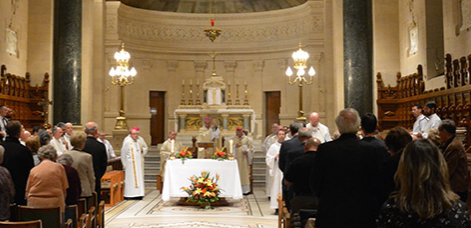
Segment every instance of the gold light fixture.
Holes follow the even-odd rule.
[[[221,31],[220,29],[216,29],[214,28],[215,22],[214,16],[211,16],[210,19],[211,24],[211,28],[210,29],[206,29],[204,30],[205,34],[210,40],[212,42],[214,42],[216,38],[220,36],[221,35]],[[213,0],[210,0],[210,4],[209,12],[210,16],[212,14],[212,10]]]
[[[117,63],[116,68],[112,67],[109,72],[109,76],[111,76],[111,81],[112,85],[119,85],[121,94],[120,99],[120,107],[119,116],[115,118],[117,121],[115,127],[116,130],[127,130],[128,128],[125,115],[124,106],[124,88],[125,86],[133,84],[134,78],[137,74],[137,70],[133,67],[129,70],[129,61],[131,57],[129,53],[124,50],[124,43],[123,43],[120,51],[115,53],[114,57]]]
[[[301,42],[297,51],[293,52],[292,56],[294,64],[293,68],[297,70],[295,79],[293,81],[291,78],[293,71],[289,65],[285,73],[288,78],[288,83],[292,85],[298,83],[299,89],[299,108],[297,120],[299,121],[306,122],[306,117],[304,117],[304,113],[302,104],[303,102],[303,97],[302,93],[303,85],[305,84],[309,85],[313,83],[313,77],[316,73],[312,65],[308,71],[309,79],[308,81],[305,76],[306,72],[305,70],[307,67],[307,61],[309,58],[309,54],[301,49]]]

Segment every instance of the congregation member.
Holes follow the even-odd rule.
[[[105,145],[107,156],[108,160],[115,158],[116,158],[116,155],[114,151],[113,147],[109,141],[109,140],[106,139],[106,134],[104,132],[100,131],[99,132],[99,138],[98,136],[97,140]]]
[[[424,132],[424,129],[427,122],[427,120],[425,116],[422,112],[423,112],[422,107],[420,104],[416,104],[412,107],[411,112],[411,113],[416,119],[416,120],[413,125],[413,129],[411,133],[410,134],[414,136],[417,136],[419,132]]]
[[[51,136],[47,130],[43,129],[39,131],[38,134],[41,146],[41,147],[45,145],[49,145],[51,140]]]
[[[361,127],[362,137],[363,135],[362,141],[368,142],[369,143],[373,145],[377,148],[377,154],[379,158],[378,160],[380,164],[386,159],[389,157],[389,153],[387,151],[386,146],[384,141],[377,138],[376,139],[377,120],[376,116],[374,114],[370,113],[365,113],[361,118]]]
[[[396,180],[398,189],[383,206],[379,216],[377,228],[420,227],[440,227],[469,228],[471,225],[469,214],[466,204],[459,200],[459,196],[454,193],[451,188],[448,181],[448,170],[446,162],[442,154],[436,146],[428,140],[422,139],[412,141],[406,146],[401,157],[396,175]]]
[[[441,120],[439,116],[435,113],[437,107],[434,101],[428,101],[425,105],[423,109],[424,114],[426,117],[426,122],[424,127],[422,130],[424,131],[417,134],[417,138],[427,138],[429,130],[434,128],[438,128],[441,122]]]
[[[85,146],[82,150],[92,155],[93,161],[93,168],[95,175],[95,191],[98,195],[98,200],[100,200],[101,188],[101,177],[105,174],[107,166],[107,157],[106,150],[105,146],[101,143],[97,141],[96,137],[98,133],[98,125],[94,122],[89,122],[85,124],[84,130],[87,135]]]
[[[0,166],[0,221],[9,220],[10,218],[10,204],[14,202],[14,197],[15,193],[14,184],[11,176],[9,171],[4,167]],[[5,150],[1,145],[0,147],[0,165],[3,163],[4,152]]]
[[[389,131],[385,139],[385,143],[388,149],[390,156],[383,162],[381,166],[381,170],[378,176],[378,180],[377,189],[378,187],[377,208],[379,209],[393,191],[396,190],[396,185],[394,181],[394,176],[396,173],[403,150],[413,139],[409,132],[405,128],[399,127],[395,127]]]
[[[318,150],[313,166],[313,175],[312,188],[319,200],[316,222],[316,226],[321,227],[356,227],[360,228],[376,227],[375,220],[375,205],[376,207],[373,185],[374,178],[379,170],[379,165],[376,147],[364,141],[359,140],[356,135],[358,131],[360,123],[360,118],[358,112],[354,109],[348,108],[341,111],[334,120],[341,135],[339,139],[319,145]]]
[[[60,139],[60,140],[64,146],[66,150],[71,150],[70,142],[69,138],[65,137],[68,128],[66,124],[62,122],[60,122],[55,125],[62,129],[62,135]]]
[[[22,130],[20,138],[20,143],[25,146],[26,146],[26,140],[31,137],[31,133],[29,131],[25,130],[23,126],[22,125]]]
[[[262,151],[267,157],[267,153],[271,146],[273,144],[278,141],[277,133],[279,129],[278,130],[279,126],[276,122],[272,124],[271,132],[264,140],[262,146]],[[266,196],[270,197],[270,192],[272,184],[271,180],[272,180],[268,166],[265,170],[266,170],[265,175],[265,192]]]
[[[166,162],[172,153],[176,154],[183,150],[183,146],[181,142],[177,141],[176,136],[177,138],[177,134],[176,132],[172,130],[169,134],[168,138],[163,144],[161,147],[160,154],[160,174],[163,182],[165,176],[165,172]]]
[[[268,179],[265,181],[270,183],[269,187],[271,188],[266,191],[270,193],[269,198],[270,196],[270,208],[276,210],[275,214],[279,213],[278,212],[278,196],[281,192],[281,183],[283,179],[283,175],[279,167],[279,156],[281,145],[285,138],[285,132],[281,127],[276,133],[277,141],[271,145],[266,155],[266,163],[268,168],[269,174]]]
[[[130,132],[129,136],[124,139],[121,151],[121,159],[125,173],[125,179],[124,198],[131,199],[140,200],[143,198],[145,189],[144,182],[144,176],[142,164],[143,151],[138,141],[139,135],[139,131],[134,127]]]
[[[233,144],[232,152],[233,150],[233,155],[238,165],[242,187],[242,191],[244,195],[248,195],[250,192],[250,181],[249,177],[250,173],[249,162],[250,154],[253,150],[253,146],[249,138],[244,135],[242,127],[236,127],[236,135],[226,142],[226,148],[229,148],[230,141],[231,139]]]
[[[308,139],[312,137],[312,133],[310,129],[306,128],[303,128],[303,123],[299,122],[295,122],[290,125],[291,132],[295,132],[295,133],[292,139],[287,141],[283,142],[280,149],[279,163],[279,167],[283,174],[287,172],[289,167],[291,163],[294,159],[303,155],[305,147],[305,143]],[[288,209],[290,208],[290,201],[294,193],[292,187],[288,186],[283,183],[282,186],[282,194],[285,201]]]
[[[50,144],[54,147],[57,152],[57,153],[59,156],[68,149],[66,147],[62,140],[63,132],[62,128],[58,126],[54,126],[52,129],[52,141],[51,139]]]
[[[447,165],[448,169],[449,179],[449,183],[451,188],[460,198],[464,202],[466,202],[468,197],[468,188],[470,180],[470,174],[468,169],[467,158],[464,147],[460,139],[456,135],[456,125],[453,120],[445,119],[441,123],[438,129],[439,131],[440,138],[443,144],[443,155]]]
[[[310,122],[305,126],[312,131],[312,136],[318,139],[323,143],[325,142],[332,141],[328,127],[320,123],[320,118],[318,113],[313,111],[310,115],[309,120]]]
[[[81,185],[81,192],[80,197],[87,198],[93,197],[92,196],[93,191],[95,191],[96,187],[94,167],[94,164],[92,155],[84,151],[83,152],[87,138],[86,132],[73,132],[70,139],[73,149],[65,152],[72,157],[73,162],[71,166],[77,170],[79,177]]]
[[[306,141],[305,146],[305,154],[293,160],[284,177],[284,183],[293,187],[293,197],[290,202],[291,209],[290,213],[297,213],[301,209],[317,209],[318,205],[318,200],[315,194],[311,189],[310,182],[313,178],[313,172],[312,171],[314,162],[318,147],[321,143],[320,139],[315,138],[311,138]]]
[[[9,110],[6,106],[2,105],[0,105],[0,141],[5,141],[7,136],[7,134],[6,127],[9,121],[7,118],[7,117]]]
[[[71,150],[72,148],[72,144],[71,146],[70,138],[73,132],[73,124],[69,122],[65,124],[65,128],[63,137],[66,142],[68,143],[69,147],[66,149]]]
[[[10,173],[15,186],[15,198],[14,202],[18,205],[26,205],[25,193],[27,181],[31,170],[34,166],[34,162],[33,157],[31,153],[28,148],[22,145],[19,141],[20,136],[21,132],[21,122],[13,120],[9,122],[6,127],[6,131],[7,135],[6,140],[0,144],[5,149],[3,162],[1,165],[8,169]]]
[[[25,143],[25,145],[30,151],[33,157],[35,167],[36,166],[40,163],[37,153],[38,151],[41,146],[39,136],[34,136],[29,138],[28,138]]]
[[[39,131],[39,130],[44,129],[39,126],[34,126],[32,129],[32,136],[37,136]]]
[[[220,130],[215,121],[212,121],[210,117],[205,117],[204,120],[204,125],[203,127],[199,129],[199,132],[197,138],[197,142],[211,142],[215,143],[216,148],[220,140]],[[213,148],[198,148],[198,159],[210,159],[212,156],[214,152]]]
[[[64,168],[66,173],[67,179],[69,186],[66,193],[66,197],[65,201],[66,205],[76,205],[81,194],[82,189],[81,185],[81,181],[78,172],[75,168],[72,167],[73,161],[73,157],[67,152],[58,157],[57,163],[61,164]]]
[[[26,188],[27,205],[37,207],[60,207],[63,213],[65,210],[65,203],[66,191],[69,187],[66,173],[64,167],[60,164],[56,163],[57,153],[55,149],[52,145],[47,145],[40,148],[38,152],[38,156],[41,161],[39,165],[33,168],[29,176]]]

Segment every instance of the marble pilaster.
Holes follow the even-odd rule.
[[[81,69],[82,63],[81,59],[82,45],[82,0],[54,0],[54,40],[53,63],[53,84],[54,90],[53,100],[54,104],[53,109],[53,122],[70,122],[74,124],[80,124],[81,120]]]
[[[343,21],[344,37],[343,41],[344,45],[344,81],[345,103],[345,107],[353,108],[357,110],[361,115],[367,112],[372,112],[373,98],[372,83],[373,79],[372,64],[372,23],[371,0],[343,0]]]

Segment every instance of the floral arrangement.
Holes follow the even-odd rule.
[[[192,159],[193,157],[191,152],[189,150],[188,152],[188,147],[184,147],[183,150],[177,153],[176,154],[176,158],[179,158],[183,160],[188,159]]]
[[[212,159],[216,159],[221,160],[228,159],[228,156],[226,152],[224,152],[224,147],[221,151],[219,148],[216,148],[216,152],[213,154]]]
[[[205,205],[207,209],[211,208],[210,204],[219,201],[219,195],[221,191],[218,187],[217,181],[219,180],[219,176],[217,173],[215,177],[210,178],[210,172],[202,172],[200,177],[195,175],[190,178],[191,184],[188,188],[186,187],[182,187],[182,190],[188,193],[189,195],[187,202],[189,201],[197,203],[201,205]]]

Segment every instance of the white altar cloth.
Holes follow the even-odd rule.
[[[220,197],[229,197],[235,199],[242,199],[242,191],[239,172],[236,159],[231,161],[227,160],[221,161],[209,159],[186,159],[183,164],[180,158],[174,160],[168,160],[166,165],[162,198],[165,201],[169,201],[171,197],[188,197],[188,194],[181,189],[183,187],[189,187],[191,183],[190,179],[193,175],[200,176],[202,171],[211,172],[210,176],[220,175],[219,181],[217,182],[221,190]]]

